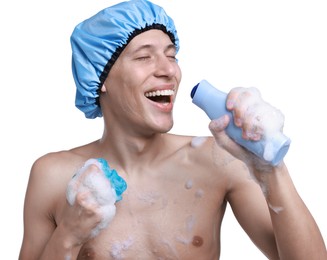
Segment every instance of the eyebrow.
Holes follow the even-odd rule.
[[[146,44],[139,46],[139,47],[132,51],[132,53],[136,53],[143,50],[149,49],[153,49],[154,47],[154,45],[150,44]],[[167,45],[165,49],[165,51],[170,51],[168,50],[174,49],[176,52],[176,46],[172,43],[168,45]]]

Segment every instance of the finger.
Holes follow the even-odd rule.
[[[214,137],[217,144],[235,157],[245,162],[249,160],[253,155],[230,138],[224,131],[228,125],[230,121],[229,115],[225,115],[225,116],[212,120],[209,125],[209,128]]]
[[[263,135],[263,129],[260,122],[261,121],[261,117],[252,113],[250,113],[250,114],[246,116],[243,122],[242,129],[242,138],[244,138],[246,140],[250,140],[257,141],[261,139]]]
[[[241,92],[243,92],[243,88],[241,87],[238,87],[234,88],[228,93],[226,101],[226,107],[228,110],[232,110],[233,109],[235,104],[238,99]]]
[[[227,97],[227,101],[226,106],[233,114],[234,120],[234,124],[238,127],[242,127],[244,117],[248,107],[248,102],[245,102],[251,94],[245,90],[247,89],[240,87],[238,87],[231,90]]]
[[[227,135],[224,130],[228,125],[230,121],[230,120],[229,116],[226,115],[217,119],[212,120],[209,125],[209,129],[213,135],[217,144],[222,147],[228,146],[228,143],[232,141],[230,139]]]
[[[212,120],[209,124],[209,128],[212,133],[214,136],[225,130],[225,129],[228,125],[230,121],[230,119],[228,115],[225,115],[217,119]]]

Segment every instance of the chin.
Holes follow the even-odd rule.
[[[159,125],[158,126],[158,132],[162,133],[166,133],[170,131],[172,129],[173,125],[173,121],[171,121],[169,122],[163,123]]]

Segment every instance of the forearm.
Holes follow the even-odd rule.
[[[56,260],[60,259],[67,260],[72,260],[77,259],[78,254],[82,246],[82,244],[78,244],[73,241],[70,237],[71,236],[66,235],[58,228],[57,228],[52,235],[45,248],[41,255],[40,260]]]
[[[314,219],[298,194],[288,173],[286,166],[282,165],[266,175],[265,179],[266,193],[266,197],[269,208],[279,253],[281,259],[302,259],[306,260],[309,259],[313,260],[318,259],[327,259],[326,248],[321,234]]]

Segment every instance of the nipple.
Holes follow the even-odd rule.
[[[197,235],[193,237],[192,244],[196,247],[201,247],[203,244],[203,238],[199,236],[197,236]]]

